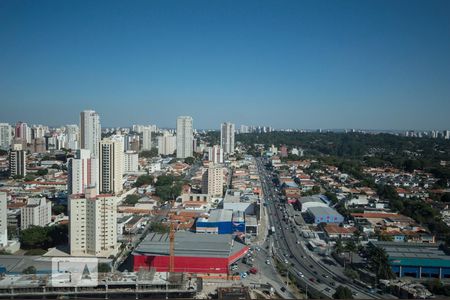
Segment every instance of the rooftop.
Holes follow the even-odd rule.
[[[314,215],[340,215],[337,211],[329,207],[310,207],[312,208],[308,208],[309,212]]]
[[[179,231],[175,233],[175,243],[174,248],[176,256],[187,256],[196,257],[200,256],[205,257],[213,257],[226,258],[246,247],[245,245],[233,240],[232,234],[213,235],[211,234],[198,234],[187,231]],[[169,235],[167,234],[149,233],[139,246],[135,250],[133,253],[137,255],[162,256],[169,256]]]

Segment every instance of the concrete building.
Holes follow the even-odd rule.
[[[68,149],[70,149],[74,150],[79,149],[79,129],[78,125],[73,124],[71,125],[67,125],[65,126],[66,136],[66,142],[65,147]]]
[[[208,160],[214,163],[215,164],[222,164],[223,162],[223,158],[224,154],[223,150],[220,146],[216,145],[212,146],[214,147],[209,147],[208,152]]]
[[[7,123],[0,123],[0,149],[4,150],[8,150],[9,149],[11,144],[12,138],[11,132],[12,130],[11,126]]]
[[[6,247],[8,243],[8,238],[7,227],[8,223],[7,214],[7,194],[3,192],[0,192],[0,247]]]
[[[123,157],[122,146],[120,142],[109,139],[105,139],[100,142],[99,161],[99,189],[100,193],[112,193],[117,194],[122,191],[123,187],[123,181],[122,183],[123,173]]]
[[[126,151],[124,154],[124,173],[130,173],[137,172],[139,169],[138,153],[130,150],[131,151]]]
[[[221,148],[223,149],[224,153],[229,154],[234,152],[235,148],[235,124],[227,122],[221,124]]]
[[[174,272],[178,272],[200,274],[213,274],[226,276],[229,271],[229,266],[240,258],[248,251],[249,247],[233,239],[232,234],[198,234],[187,231],[177,231],[175,235],[174,260]],[[136,248],[133,253],[133,271],[146,270],[154,270],[157,272],[169,272],[169,234],[149,233],[141,243]]]
[[[18,139],[22,139],[26,143],[30,143],[31,141],[31,131],[27,124],[28,123],[21,122],[17,122],[15,128],[15,138]]]
[[[179,116],[177,119],[177,126],[176,133],[177,131],[176,140],[176,144],[177,158],[185,158],[193,156],[193,121],[192,117],[188,116]]]
[[[70,254],[73,256],[85,256],[108,257],[117,253],[117,198],[111,195],[103,194],[97,196],[94,189],[86,189],[86,194],[72,195],[69,198],[69,232]]]
[[[301,197],[298,202],[302,213],[306,212],[309,209],[313,207],[328,207],[328,205],[321,199],[319,195],[312,195],[314,196],[309,196]]]
[[[223,197],[223,166],[211,164],[208,168],[204,173],[202,177],[202,193],[210,195],[212,197]]]
[[[41,227],[45,226],[51,222],[51,211],[52,203],[44,197],[39,198],[29,198],[27,202],[26,206],[21,208],[21,230],[27,229],[31,226],[41,226]]]
[[[152,146],[152,130],[150,126],[145,126],[147,127],[144,127],[142,132],[143,136],[142,143],[142,150],[151,150]]]
[[[99,191],[99,162],[97,158],[92,158],[90,150],[86,149],[78,149],[75,158],[68,158],[68,194],[81,194],[85,193],[85,189],[89,187],[94,187],[97,194]]]
[[[26,155],[26,151],[22,149],[22,144],[14,144],[10,152],[9,156],[9,160],[10,176],[21,176],[25,177],[27,172],[26,167],[26,162],[27,158]]]
[[[314,224],[325,223],[336,223],[338,224],[343,222],[345,218],[341,215],[335,210],[327,206],[328,207],[312,207],[307,210],[307,212],[309,216]]]
[[[176,136],[167,131],[164,131],[162,136],[158,136],[158,154],[161,155],[171,155],[175,152],[176,148]]]
[[[97,158],[99,157],[99,143],[101,140],[101,132],[100,117],[95,111],[91,110],[85,110],[80,113],[80,149],[88,149],[91,151],[92,157]]]
[[[215,209],[210,211],[209,217],[203,217],[198,219],[196,223],[196,233],[205,233],[226,234],[230,234],[233,232],[232,225],[233,210]]]

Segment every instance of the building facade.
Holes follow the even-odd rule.
[[[23,230],[27,229],[32,226],[39,226],[43,227],[51,222],[51,211],[52,203],[44,197],[40,198],[29,198],[27,202],[26,206],[21,208],[21,229]]]
[[[235,124],[227,122],[221,124],[221,148],[223,149],[224,153],[229,154],[234,152],[235,146]]]
[[[87,256],[108,257],[117,253],[117,198],[111,195],[96,195],[95,190],[91,189],[87,189],[85,195],[71,195],[69,198],[69,231],[70,253],[73,256]]]
[[[203,174],[202,179],[202,193],[210,195],[212,197],[223,197],[223,166],[211,164],[208,168]]]
[[[176,148],[176,137],[167,131],[164,131],[162,136],[158,136],[158,154],[161,155],[171,155],[175,152]]]
[[[220,146],[216,145],[213,146],[208,148],[208,160],[215,164],[222,164],[223,162],[223,150]]]
[[[0,149],[4,150],[8,150],[10,148],[12,137],[11,133],[12,129],[10,125],[7,123],[0,123]]]
[[[147,126],[143,128],[142,132],[143,136],[142,143],[142,150],[151,150],[152,146],[152,128],[149,126]]]
[[[7,246],[8,241],[7,224],[8,226],[7,213],[7,194],[3,192],[0,192],[0,247],[4,247]]]
[[[123,158],[122,145],[117,141],[109,139],[105,139],[100,142],[99,161],[99,189],[100,193],[112,193],[117,194],[121,192],[123,188],[122,178],[123,176]]]
[[[124,154],[124,173],[136,172],[139,170],[139,166],[138,153],[130,150],[131,151],[126,151]]]
[[[25,177],[27,172],[26,167],[26,159],[27,161],[26,151],[22,149],[22,144],[14,144],[10,152],[9,156],[9,160],[10,176],[21,176]]]
[[[99,157],[99,143],[101,139],[101,132],[100,117],[95,111],[91,110],[85,110],[80,113],[80,149],[88,149],[91,151],[92,157],[97,158]]]
[[[188,116],[181,116],[177,118],[177,124],[176,133],[177,131],[176,140],[176,144],[177,158],[185,158],[193,156],[193,121],[192,117]]]
[[[68,159],[68,194],[84,194],[87,187],[94,187],[97,193],[99,192],[99,164],[98,159],[92,158],[90,150],[86,149],[78,149],[76,155],[76,157]]]

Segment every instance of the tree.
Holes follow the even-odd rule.
[[[52,164],[51,168],[54,169],[60,170],[58,169],[60,169],[60,165],[58,164]]]
[[[67,207],[66,205],[56,204],[58,205],[53,205],[52,207],[52,211],[53,215],[58,215],[62,213],[66,214],[67,216]]]
[[[188,157],[186,158],[185,158],[184,162],[187,164],[191,165],[194,164],[195,160],[195,158],[193,157]]]
[[[345,250],[348,251],[349,255],[350,262],[352,265],[353,259],[353,253],[357,251],[357,246],[355,242],[351,239],[352,240],[348,240],[345,245]]]
[[[153,148],[150,150],[144,150],[139,153],[139,157],[146,158],[150,158],[157,157],[158,155],[158,150],[157,148]]]
[[[26,268],[21,272],[24,274],[36,274],[36,267],[32,266],[30,266]]]
[[[46,228],[38,226],[32,226],[29,228],[21,231],[19,238],[21,245],[21,247],[25,249],[42,248],[46,248],[48,243],[48,233],[46,229]]]
[[[132,195],[127,195],[124,201],[125,204],[131,205],[135,205],[138,201],[140,198],[140,196],[135,194],[130,194]]]
[[[154,182],[154,177],[150,175],[142,175],[138,177],[134,185],[136,187],[140,187],[144,185],[152,185]]]
[[[386,252],[383,248],[377,247],[370,243],[368,250],[368,258],[369,266],[372,270],[376,274],[378,279],[391,279],[395,278],[395,274],[393,273],[391,268],[389,262],[388,256]]]
[[[333,293],[333,299],[353,299],[353,296],[351,291],[348,287],[340,285],[336,288],[334,295]]]
[[[344,247],[342,241],[343,240],[339,237],[337,240],[335,245],[334,246],[334,250],[336,254],[339,254],[343,252],[344,251]]]
[[[43,176],[48,174],[48,169],[41,169],[39,170],[35,173],[39,176]]]

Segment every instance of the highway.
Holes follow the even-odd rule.
[[[309,292],[318,292],[324,296],[331,298],[335,291],[335,288],[340,285],[346,286],[351,289],[354,298],[363,299],[371,299],[382,298],[381,295],[370,293],[369,290],[356,285],[343,275],[341,269],[323,265],[319,258],[308,251],[305,245],[306,244],[301,235],[301,229],[287,219],[283,222],[283,213],[287,214],[286,208],[290,204],[281,204],[277,194],[272,183],[272,176],[266,169],[261,158],[256,158],[263,190],[265,204],[269,218],[270,226],[275,227],[275,232],[269,238],[269,242],[273,251],[274,256],[280,260],[287,263],[288,269],[297,279],[298,285],[303,289],[309,288]]]

